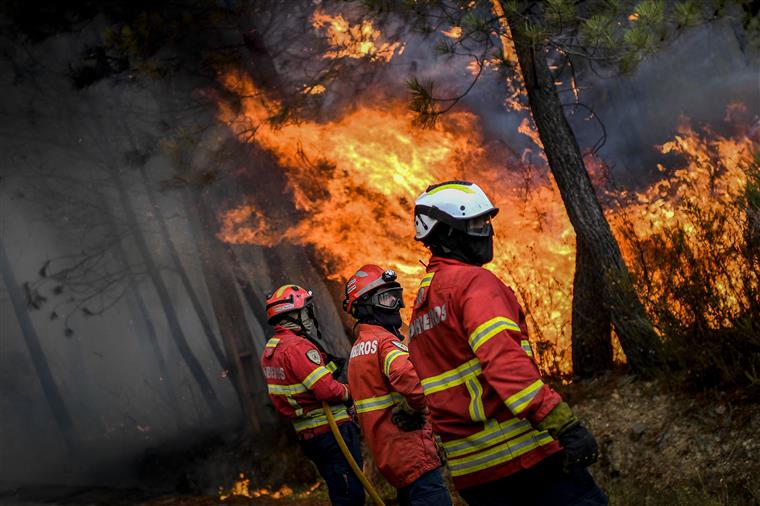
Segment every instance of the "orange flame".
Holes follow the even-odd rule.
[[[223,487],[219,487],[219,498],[222,502],[228,499],[237,497],[256,498],[265,496],[271,499],[283,499],[294,495],[294,490],[287,485],[283,484],[276,490],[267,487],[256,489],[250,488],[250,479],[245,477],[245,473],[239,473],[239,479],[234,481],[232,487],[229,491],[225,491]],[[320,486],[319,481],[302,492],[295,495],[300,498],[304,498],[308,496]]]
[[[453,113],[432,130],[413,129],[405,103],[361,108],[329,123],[303,122],[274,129],[266,123],[273,106],[259,99],[244,99],[240,112],[220,103],[220,118],[241,136],[255,128],[257,142],[274,153],[288,175],[296,207],[305,213],[303,219],[284,230],[270,231],[264,217],[248,204],[223,212],[220,238],[228,242],[270,245],[282,240],[316,246],[324,255],[333,279],[344,281],[362,264],[370,261],[396,270],[406,291],[407,311],[424,268],[419,262],[430,255],[413,238],[411,211],[414,200],[429,184],[449,179],[474,179],[484,188],[503,211],[497,218],[496,257],[489,266],[509,281],[531,306],[532,324],[539,335],[551,336],[561,350],[569,347],[570,284],[572,280],[574,235],[551,180],[519,167],[508,167],[506,156],[486,149],[474,114]],[[228,76],[226,85],[243,96],[257,96],[249,81]]]
[[[429,255],[413,238],[412,211],[414,200],[429,184],[449,179],[477,180],[502,211],[496,218],[495,259],[487,266],[513,286],[526,309],[541,368],[559,372],[570,371],[570,321],[575,249],[573,231],[554,183],[546,174],[512,159],[483,140],[475,115],[461,112],[448,115],[432,130],[413,129],[404,103],[384,103],[382,107],[362,107],[328,123],[306,121],[274,129],[266,121],[275,105],[258,98],[244,98],[240,110],[220,103],[220,118],[244,140],[253,127],[256,142],[273,153],[287,173],[296,208],[303,212],[301,219],[275,231],[257,209],[248,203],[222,213],[221,239],[234,243],[271,245],[281,240],[311,245],[323,254],[326,269],[334,280],[344,281],[363,263],[372,262],[395,269],[406,292],[407,310],[425,269],[418,263]],[[698,199],[702,205],[734,195],[743,185],[739,165],[748,159],[753,143],[749,138],[705,140],[686,128],[671,142],[662,146],[663,152],[681,152],[690,163],[667,180],[657,183],[638,196],[638,203],[619,211],[607,211],[613,224],[634,213],[638,234],[645,236],[651,223],[668,223],[685,213],[684,204]],[[226,85],[241,97],[258,96],[248,80],[228,75]],[[526,122],[520,130],[540,145],[540,140]],[[712,168],[722,163],[718,173]]]
[[[331,49],[324,54],[323,58],[327,59],[350,58],[367,58],[371,61],[382,61],[387,62],[391,60],[397,51],[401,52],[403,46],[401,42],[390,43],[386,42],[378,44],[382,36],[381,32],[375,28],[371,20],[367,19],[356,25],[351,25],[342,15],[332,16],[318,10],[312,15],[312,23],[315,28],[323,30],[326,38]]]

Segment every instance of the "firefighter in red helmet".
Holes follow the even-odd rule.
[[[277,412],[292,423],[304,452],[314,463],[327,484],[332,505],[350,506],[363,505],[365,499],[363,487],[351,469],[328,425],[327,418],[322,406],[323,401],[328,403],[344,440],[358,464],[362,465],[358,428],[351,420],[345,403],[350,400],[349,386],[337,381],[333,375],[337,376],[339,367],[326,353],[318,341],[321,337],[312,299],[312,293],[297,285],[288,284],[280,287],[267,296],[266,306],[268,322],[274,327],[274,336],[267,341],[262,358],[262,367],[267,383],[269,395]]]
[[[408,350],[399,331],[402,322],[399,310],[403,307],[402,292],[393,270],[384,270],[376,265],[364,265],[350,278],[345,288],[344,310],[358,320],[354,330],[356,339],[349,358],[348,377],[363,435],[373,455],[377,467],[390,484],[398,489],[399,504],[403,506],[451,506],[451,500],[441,474],[441,465],[430,423],[425,416],[426,408],[423,391],[418,377],[408,357]]]
[[[410,357],[421,380],[435,432],[441,437],[454,484],[465,501],[472,506],[503,506],[604,505],[608,501],[585,468],[597,460],[598,444],[558,394],[542,381],[528,339],[525,317],[513,291],[483,265],[493,258],[493,228],[490,220],[499,212],[478,185],[464,181],[450,181],[429,187],[415,202],[416,238],[428,247],[432,254],[417,294],[410,325]]]

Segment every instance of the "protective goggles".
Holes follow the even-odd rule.
[[[404,307],[402,295],[402,288],[398,287],[389,287],[391,288],[382,289],[372,295],[369,299],[370,304],[382,308],[392,310],[396,310]]]
[[[491,222],[491,217],[487,215],[466,220],[465,225],[465,231],[469,236],[484,237],[490,237],[493,233],[493,228]]]

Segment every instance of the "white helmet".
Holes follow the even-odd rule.
[[[428,236],[438,222],[442,222],[452,227],[466,232],[472,235],[482,235],[477,232],[468,230],[468,222],[476,218],[485,216],[490,217],[495,216],[498,212],[481,188],[476,184],[465,181],[447,181],[442,183],[429,186],[415,201],[415,226],[416,232],[415,239],[422,241]],[[490,223],[487,232],[490,234]]]

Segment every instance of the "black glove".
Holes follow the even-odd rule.
[[[329,355],[328,356],[328,365],[331,361],[333,363],[335,368],[332,372],[333,377],[338,380],[345,367],[346,359],[341,358]]]
[[[560,432],[557,436],[560,445],[564,450],[565,457],[564,466],[564,470],[567,472],[575,469],[588,467],[597,461],[599,454],[598,445],[594,437],[580,422],[576,422]]]
[[[392,409],[391,421],[403,431],[408,432],[422,429],[426,422],[425,413],[423,412],[414,410],[403,400]]]

